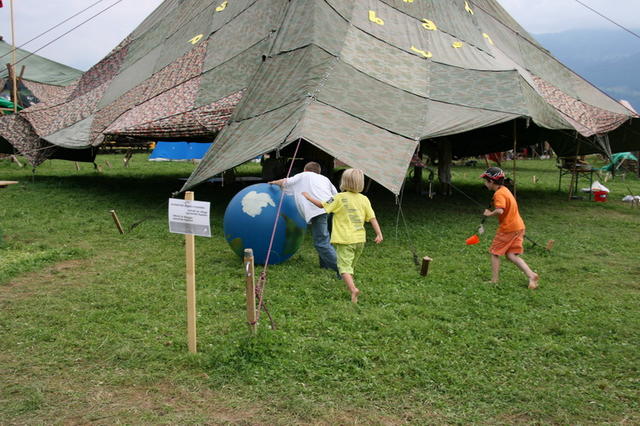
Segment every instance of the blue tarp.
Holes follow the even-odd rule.
[[[182,142],[157,142],[156,146],[149,157],[149,161],[174,161],[200,159],[205,155],[212,143]]]

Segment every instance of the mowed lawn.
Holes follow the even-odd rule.
[[[480,223],[482,209],[467,197],[487,206],[491,196],[478,177],[484,167],[454,167],[454,184],[465,193],[431,200],[407,187],[399,217],[395,196],[373,184],[369,195],[386,239],[379,247],[369,241],[355,274],[361,292],[359,305],[351,305],[345,285],[320,268],[308,234],[300,251],[285,264],[270,266],[265,297],[278,329],[262,316],[257,337],[251,338],[246,322],[243,267],[222,236],[222,219],[226,205],[241,185],[205,184],[195,189],[196,199],[212,202],[213,238],[196,238],[197,271],[198,355],[187,351],[184,236],[168,233],[166,201],[195,167],[189,163],[151,163],[139,153],[125,169],[120,155],[100,155],[97,160],[102,172],[82,163],[78,172],[73,162],[49,161],[35,171],[0,161],[0,179],[21,181],[0,191],[0,419],[1,424],[148,424],[354,424],[531,423],[545,424],[640,423],[640,266],[639,262],[640,210],[620,201],[629,191],[640,195],[640,180],[631,175],[603,183],[612,190],[607,203],[567,199],[567,177],[559,193],[555,161],[518,161],[518,201],[531,238],[543,247],[551,238],[556,242],[551,252],[527,243],[524,258],[541,277],[538,291],[527,290],[525,277],[511,264],[503,263],[501,284],[489,284],[490,266],[487,250],[497,223],[489,219],[479,245],[464,245]],[[421,277],[413,260],[413,252],[433,258],[428,277]],[[128,233],[119,235],[108,211],[115,209]],[[241,173],[258,173],[256,164],[242,167]]]

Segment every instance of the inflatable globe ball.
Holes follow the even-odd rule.
[[[223,222],[223,230],[225,237],[231,248],[241,259],[244,255],[244,249],[249,248],[253,249],[254,262],[258,264],[265,264],[270,241],[282,192],[280,186],[263,183],[249,186],[238,193],[230,200],[225,212]],[[300,248],[306,229],[306,222],[298,210],[293,196],[286,194],[283,199],[279,217],[269,260],[269,264],[276,264],[286,261]]]

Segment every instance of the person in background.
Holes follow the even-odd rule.
[[[538,288],[539,275],[531,270],[527,263],[519,256],[524,252],[523,245],[525,225],[519,213],[518,205],[512,193],[505,185],[505,175],[501,168],[495,167],[489,167],[480,177],[484,179],[485,187],[494,192],[493,199],[494,210],[485,209],[483,214],[487,217],[498,216],[499,225],[494,239],[489,249],[491,254],[492,276],[491,282],[496,284],[499,280],[500,262],[500,256],[505,256],[519,268],[528,278],[528,288],[532,290]]]
[[[328,213],[333,213],[333,227],[331,235],[331,243],[336,246],[338,270],[351,294],[351,301],[357,304],[360,291],[356,286],[353,277],[355,265],[362,252],[366,239],[365,222],[370,222],[376,234],[374,241],[378,244],[383,241],[383,236],[368,198],[360,193],[364,187],[364,172],[359,169],[346,169],[342,175],[340,186],[340,193],[324,202],[307,192],[303,192],[303,196],[318,208],[323,208]]]
[[[307,202],[301,193],[306,192],[321,200],[328,200],[338,192],[329,179],[321,174],[321,166],[316,162],[308,162],[305,166],[303,172],[297,174],[292,177],[271,181],[270,184],[278,185],[287,192],[293,194],[299,211],[310,225],[314,245],[319,257],[320,267],[338,272],[336,251],[330,242],[330,236],[328,228],[328,216],[325,210]]]

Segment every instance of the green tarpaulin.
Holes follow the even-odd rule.
[[[604,166],[600,169],[606,171],[611,171],[618,167],[619,163],[626,160],[638,161],[638,158],[630,152],[622,152],[611,155],[611,162]]]
[[[10,101],[0,97],[0,108],[2,108],[2,111],[0,111],[3,114],[12,114],[14,109],[14,103]],[[19,106],[18,106],[17,110],[22,110],[23,108]],[[7,111],[7,109],[9,110],[11,111]]]
[[[18,48],[16,51],[16,66],[17,74],[19,75],[23,65],[24,67],[23,79],[45,84],[59,86],[65,86],[76,80],[82,75],[82,71],[43,57]],[[8,71],[4,64],[12,62],[12,46],[4,41],[0,41],[0,56],[3,64],[0,68],[0,79],[8,79]]]

